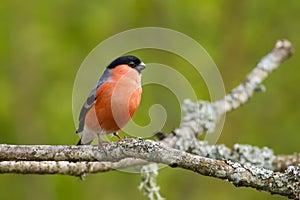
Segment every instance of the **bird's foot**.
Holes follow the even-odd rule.
[[[105,148],[104,147],[103,142],[99,136],[98,138],[98,149],[103,151],[106,155],[107,157],[107,152]]]
[[[118,136],[118,132],[114,132],[113,135],[116,136],[119,140],[119,141],[124,139],[119,135]]]

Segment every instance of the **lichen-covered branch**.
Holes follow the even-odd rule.
[[[274,170],[278,171],[282,171],[289,167],[290,166],[296,166],[296,165],[300,166],[300,153],[295,153],[292,155],[277,155],[274,160],[273,165],[274,166]]]
[[[79,165],[85,163],[81,161],[85,158],[90,161],[118,161],[125,158],[129,158],[142,159],[151,162],[162,163],[174,167],[178,167],[196,172],[200,174],[227,180],[238,186],[243,186],[250,187],[272,193],[290,197],[295,199],[300,198],[300,166],[296,167],[290,166],[284,173],[276,172],[248,164],[241,164],[236,162],[223,160],[216,160],[195,155],[172,148],[163,146],[154,141],[138,139],[126,139],[116,143],[109,143],[104,146],[105,150],[110,153],[108,155],[96,146],[19,146],[1,145],[0,149],[2,162],[1,163],[0,173],[4,173],[11,172],[12,168],[9,163],[13,162],[18,163],[18,161],[10,161],[13,156],[5,156],[2,149],[12,149],[16,148],[17,152],[15,160],[41,160],[34,156],[44,148],[50,152],[51,158],[41,153],[40,156],[44,155],[47,161],[37,162],[39,161],[33,161],[39,163],[36,167],[49,164],[47,173],[56,173],[60,168],[62,173],[66,174],[68,171],[72,171],[73,175],[83,175],[87,172],[84,170],[77,170],[74,168],[76,164],[70,162],[79,161]],[[30,172],[28,170],[32,167],[28,161],[20,161],[25,164],[19,167],[24,167],[24,172]],[[21,157],[24,153],[28,155],[25,159]],[[94,166],[90,165],[86,168],[91,168]],[[75,158],[70,158],[71,154]],[[8,167],[3,167],[4,163]],[[5,157],[7,161],[3,161]]]
[[[23,161],[56,161],[56,164],[68,164],[63,162],[59,163],[59,161],[68,161],[74,166],[75,162],[78,163],[78,171],[85,171],[85,173],[93,173],[102,172],[134,166],[147,164],[147,162],[139,159],[129,158],[123,159],[114,154],[114,151],[108,151],[111,152],[107,155],[101,151],[99,151],[97,146],[64,146],[38,145],[34,146],[24,145],[12,145],[0,144],[0,161],[12,161],[8,162],[0,163],[0,166],[4,167],[9,165],[12,170],[11,172],[20,173],[26,173],[21,170],[17,171],[21,164],[28,165],[28,162],[21,162]],[[260,148],[250,145],[236,144],[231,148],[227,147],[223,144],[219,145],[209,145],[208,142],[195,140],[189,143],[189,147],[187,152],[204,157],[216,160],[229,160],[243,164],[249,164],[275,171],[284,171],[289,166],[294,165],[300,165],[300,155],[296,153],[292,155],[275,155],[272,149],[266,147]],[[38,173],[36,174],[47,173],[42,170],[40,171],[34,171],[35,167],[32,166],[41,166],[37,162],[31,164],[32,173]],[[115,148],[116,143],[110,143],[106,145],[109,150]],[[50,162],[46,164],[53,166],[55,164]],[[81,175],[71,172],[70,172],[70,175]],[[62,172],[58,171],[59,174],[69,174]],[[82,160],[85,165],[80,165]],[[161,146],[166,144],[160,142]],[[120,161],[116,161],[117,157]],[[98,164],[99,160],[102,163]],[[92,147],[94,150],[90,151]]]
[[[231,94],[226,95],[224,99],[219,102],[214,103],[218,108],[219,112],[223,110],[217,105],[220,104],[224,108],[223,113],[231,111],[239,107],[247,102],[253,95],[254,91],[263,91],[264,89],[260,87],[262,82],[267,78],[269,74],[279,67],[281,63],[291,56],[294,50],[291,43],[287,40],[279,40],[275,45],[272,51],[260,60],[254,69],[250,72],[242,83],[232,90]],[[225,104],[225,107],[222,105]]]
[[[210,133],[214,131],[217,124],[221,116],[228,112],[236,109],[250,100],[250,99],[256,91],[263,91],[262,83],[270,74],[272,72],[279,67],[281,63],[291,56],[294,50],[292,44],[287,40],[278,40],[271,52],[261,59],[256,66],[246,77],[243,82],[236,87],[228,94],[222,99],[218,101],[214,102],[207,102],[205,101],[193,102],[187,99],[184,103],[182,107],[186,114],[183,120],[182,126],[174,131],[177,133],[184,132],[186,136],[187,131],[197,135],[205,133]]]

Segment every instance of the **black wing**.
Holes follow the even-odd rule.
[[[82,107],[82,108],[79,115],[79,125],[77,131],[76,129],[76,133],[79,133],[83,131],[85,119],[87,113],[95,103],[95,102],[97,98],[96,93],[98,88],[104,83],[108,81],[109,81],[110,73],[110,69],[105,69],[105,70],[103,74],[92,91],[90,93],[87,99]]]

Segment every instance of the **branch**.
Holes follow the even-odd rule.
[[[300,166],[296,167],[289,167],[284,173],[276,172],[269,170],[252,166],[248,164],[243,165],[235,162],[222,160],[215,160],[195,155],[171,148],[163,146],[156,142],[150,140],[134,139],[126,139],[119,142],[106,144],[104,147],[109,154],[99,150],[97,146],[28,146],[0,145],[1,159],[11,160],[11,156],[4,154],[2,150],[17,150],[15,156],[20,160],[39,160],[43,157],[43,160],[56,160],[39,162],[41,167],[46,162],[54,166],[48,169],[48,173],[55,173],[57,169],[61,169],[65,174],[68,170],[77,175],[78,171],[74,169],[75,164],[72,165],[71,161],[80,161],[84,159],[91,161],[118,161],[125,158],[136,158],[152,162],[165,164],[172,167],[177,167],[193,171],[206,176],[210,176],[230,181],[236,186],[243,186],[256,188],[258,190],[268,191],[273,194],[278,194],[292,198],[300,198]],[[10,165],[6,164],[10,161],[1,161],[1,173],[5,173],[12,169]],[[33,166],[22,165],[22,166],[28,169]],[[45,150],[50,154],[44,154]],[[8,165],[4,168],[3,163]],[[84,170],[78,173],[85,173]],[[26,155],[26,157],[21,156]]]
[[[226,95],[224,99],[219,102],[215,102],[214,105],[218,107],[219,104],[224,105],[225,103],[225,107],[221,106],[224,108],[223,113],[231,111],[239,107],[247,102],[252,97],[254,92],[259,91],[263,91],[265,90],[261,87],[261,83],[268,77],[268,75],[272,72],[279,67],[281,63],[291,56],[294,50],[292,44],[287,40],[278,40],[275,46],[271,52],[261,59],[261,60],[252,71],[248,74],[246,78],[242,83],[232,90],[231,94]],[[221,107],[218,108],[222,111]]]
[[[195,135],[200,135],[205,132],[210,133],[214,131],[217,124],[222,115],[238,108],[250,100],[254,93],[258,91],[265,91],[261,85],[264,80],[276,69],[280,66],[281,63],[291,56],[294,50],[292,44],[287,40],[278,40],[271,52],[261,59],[253,70],[246,76],[245,80],[222,99],[218,101],[210,103],[205,101],[195,102],[191,102],[190,100],[186,100],[183,105],[183,109],[186,114],[183,120],[181,128],[175,130],[176,133],[183,132],[186,134],[187,131]]]
[[[31,145],[12,145],[0,144],[0,161],[12,161],[8,162],[0,163],[0,166],[5,167],[10,166],[10,173],[29,173],[31,172],[20,168],[22,163],[32,170],[32,173],[36,173],[41,174],[46,173],[47,167],[45,163],[41,164],[38,162],[23,162],[26,161],[56,161],[56,163],[50,162],[48,163],[50,168],[54,167],[54,165],[62,166],[63,165],[68,165],[72,171],[66,172],[63,167],[55,173],[62,174],[81,175],[81,172],[90,173],[104,172],[117,169],[121,169],[133,166],[144,165],[148,163],[140,159],[119,157],[119,155],[114,155],[114,151],[109,150],[114,148],[115,143],[107,144],[107,148],[106,152],[111,152],[107,155],[98,149],[98,146],[73,146]],[[248,164],[276,171],[283,171],[289,166],[294,165],[300,165],[300,154],[286,155],[281,155],[275,156],[273,150],[266,147],[260,148],[249,145],[235,144],[233,148],[229,148],[222,144],[220,145],[209,145],[208,142],[195,140],[190,142],[189,148],[187,152],[203,157],[210,158],[216,160],[229,160],[243,164]],[[161,146],[166,144],[160,142]],[[74,167],[77,162],[78,166]],[[21,171],[17,171],[19,167]]]
[[[77,176],[81,178],[88,174],[111,171],[119,169],[123,169],[135,166],[146,165],[148,162],[142,160],[132,159],[125,159],[118,162],[88,162],[84,161],[80,162],[80,161],[76,162],[66,161],[0,161],[0,174],[6,173],[29,174],[57,174],[66,175]]]
[[[300,166],[300,153],[295,153],[292,155],[279,155],[275,157],[273,164],[275,170],[278,171],[282,171],[289,167],[290,166],[296,166],[296,165]]]

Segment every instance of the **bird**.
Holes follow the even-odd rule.
[[[118,135],[118,131],[122,129],[131,119],[140,104],[142,92],[141,82],[142,72],[146,66],[138,57],[132,55],[120,56],[114,60],[106,67],[97,83],[90,93],[83,105],[79,115],[79,123],[77,131],[76,129],[76,134],[82,132],[82,135],[77,145],[90,145],[94,139],[98,138],[98,143],[99,147],[103,147],[102,141],[100,136],[111,134],[117,136],[119,140],[123,139]]]

